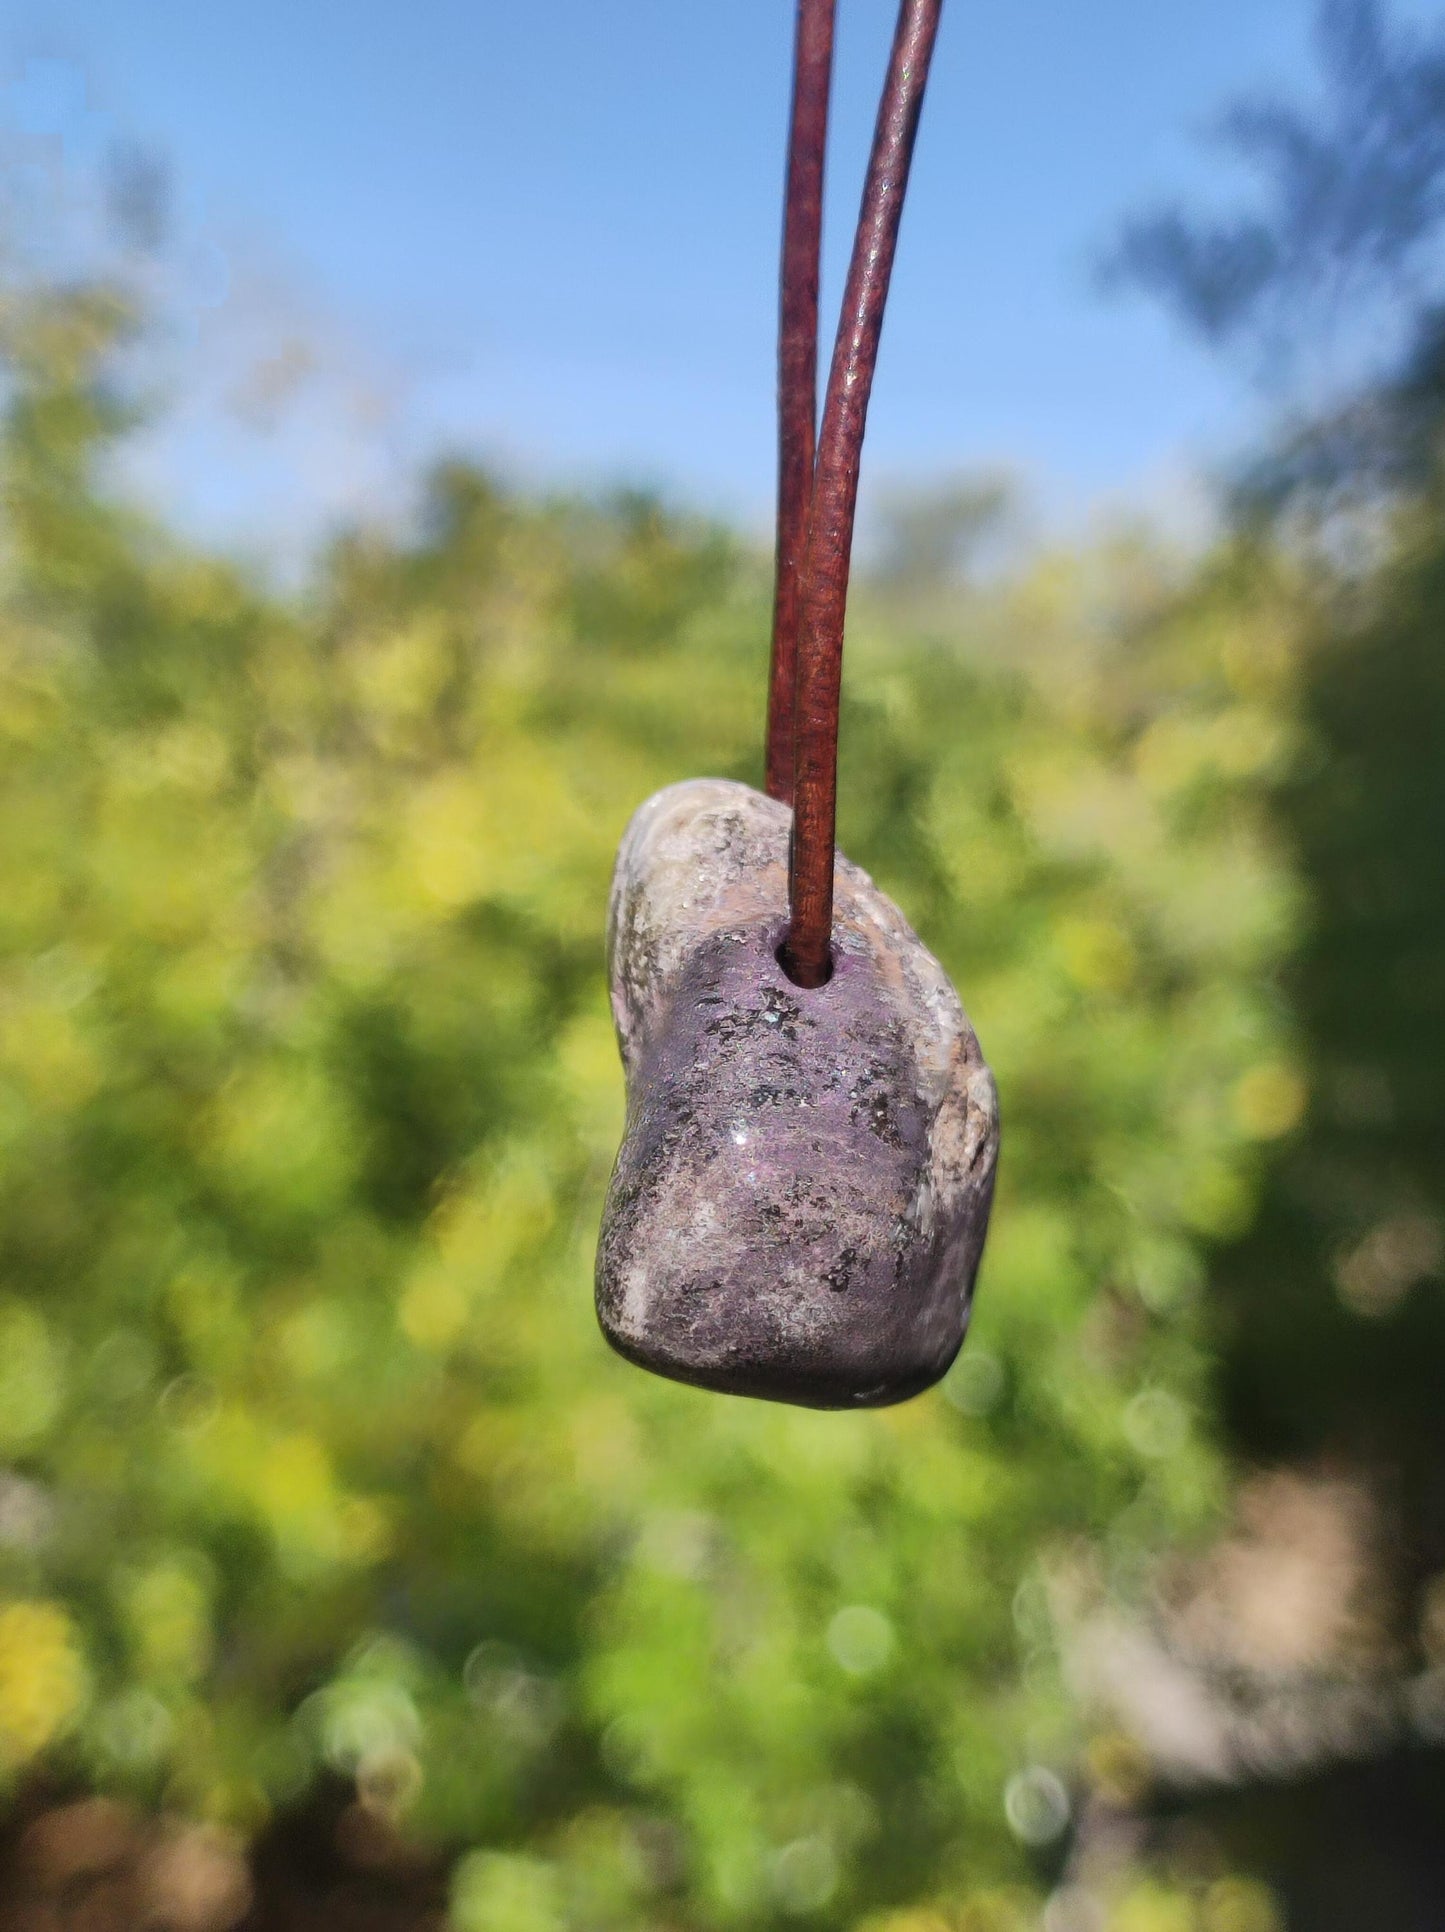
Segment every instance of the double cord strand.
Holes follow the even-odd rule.
[[[789,927],[779,956],[786,972],[800,987],[820,987],[830,976],[839,713],[844,625],[862,443],[904,197],[943,0],[902,0],[872,146],[830,371],[807,508],[807,536],[801,567],[788,569],[782,542],[783,509],[796,518],[798,450],[792,443],[804,416],[797,390],[789,385],[791,347],[801,370],[810,333],[816,359],[817,215],[806,205],[794,210],[793,183],[801,146],[816,141],[801,167],[800,205],[815,174],[821,207],[822,137],[826,130],[826,63],[821,112],[811,96],[801,113],[795,96],[784,256],[784,344],[782,353],[779,599],[791,596],[796,614],[796,670],[791,711],[777,697],[787,641],[775,627],[767,767],[773,793],[784,737],[792,739],[793,829]],[[816,17],[828,13],[826,39],[831,47],[832,5],[800,0],[795,90],[816,82],[814,65],[804,66],[803,48],[823,36]],[[789,234],[810,274],[801,295],[789,290]],[[807,397],[807,443],[812,444],[813,398]],[[791,320],[798,334],[785,338]]]

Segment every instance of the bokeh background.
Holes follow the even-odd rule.
[[[781,0],[708,8],[221,7],[66,0],[5,29],[0,164],[0,1925],[8,1932],[332,1932],[843,1932],[1423,1932],[1445,1925],[1445,28],[1438,6],[952,7],[944,27],[879,377],[846,673],[841,833],[953,973],[999,1079],[1006,1147],[973,1334],[942,1389],[895,1411],[838,1418],[716,1398],[651,1380],[608,1355],[590,1314],[592,1243],[623,1104],[603,977],[602,916],[616,838],[645,794],[688,774],[758,779],[770,585],[771,331],[791,12]],[[883,0],[844,0],[825,300],[836,292],[890,21]]]

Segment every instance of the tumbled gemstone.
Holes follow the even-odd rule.
[[[944,1374],[962,1343],[987,1223],[998,1145],[996,1090],[949,979],[894,906],[856,865],[836,859],[832,978],[815,991],[794,986],[777,961],[787,917],[788,808],[737,782],[698,779],[660,791],[634,814],[618,853],[609,918],[609,971],[628,1094],[627,1122],[604,1210],[596,1271],[597,1312],[608,1341],[638,1365],[706,1388],[825,1408],[887,1405],[922,1391]]]

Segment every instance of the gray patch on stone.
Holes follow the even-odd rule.
[[[618,854],[608,915],[610,992],[628,1090],[627,1123],[604,1209],[595,1276],[598,1316],[607,1339],[626,1357],[658,1373],[709,1388],[822,1408],[881,1406],[917,1394],[944,1374],[962,1343],[989,1213],[999,1140],[995,1085],[950,981],[903,917],[860,868],[837,856],[832,979],[816,991],[793,986],[775,958],[786,928],[790,809],[737,782],[697,779],[658,792],[633,815]]]

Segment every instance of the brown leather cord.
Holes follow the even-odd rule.
[[[764,785],[770,797],[792,801],[795,763],[794,728],[800,573],[804,555],[815,458],[819,281],[823,193],[836,0],[798,0],[780,284],[779,367],[779,454],[775,580]]]
[[[819,987],[830,976],[838,737],[843,637],[861,451],[881,329],[914,144],[943,0],[902,0],[873,142],[830,371],[816,460],[801,590],[795,713],[794,819],[788,932],[779,955],[785,970],[800,987]]]

